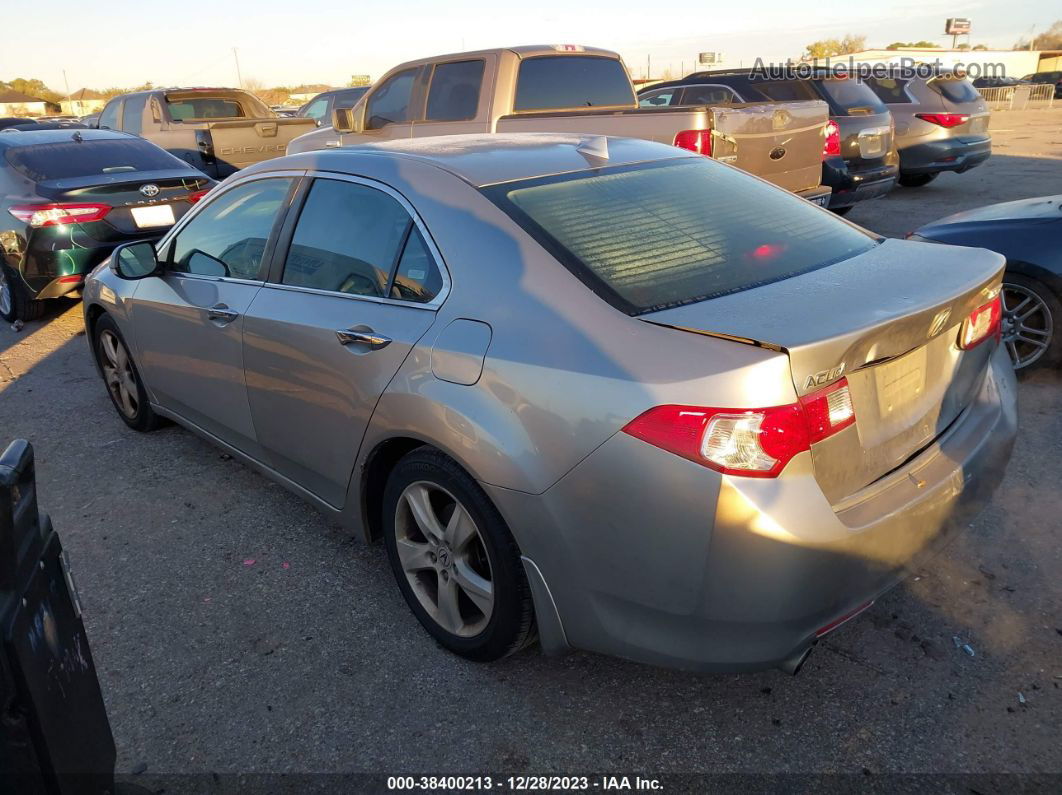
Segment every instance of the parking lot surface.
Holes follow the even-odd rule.
[[[644,772],[851,773],[1062,773],[1062,373],[1036,372],[1020,383],[1021,429],[1013,459],[993,503],[963,535],[921,572],[819,645],[798,677],[775,672],[711,677],[657,669],[583,653],[549,659],[533,649],[496,664],[477,665],[440,650],[407,610],[380,547],[350,538],[301,501],[177,426],[142,436],[127,430],[113,410],[89,357],[78,304],[62,304],[18,333],[0,328],[0,437],[28,437],[37,451],[39,495],[71,555],[118,750],[118,772],[348,771],[488,774]],[[848,218],[883,234],[897,237],[943,215],[983,204],[1062,192],[1062,110],[996,113],[993,157],[982,167],[858,206]]]

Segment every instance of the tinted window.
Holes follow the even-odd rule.
[[[884,113],[888,110],[875,93],[864,83],[858,80],[850,78],[843,79],[832,79],[817,81],[833,113],[849,115],[866,115]]]
[[[327,97],[324,97],[313,100],[300,115],[309,118],[316,120],[321,120],[328,114],[329,108],[329,101]]]
[[[282,280],[284,284],[357,295],[386,297],[390,274],[413,221],[400,203],[384,192],[359,184],[334,180],[319,179],[314,182],[300,215],[288,254]]]
[[[871,237],[795,196],[704,157],[676,162],[602,170],[493,186],[483,191],[559,258],[573,273],[620,308],[634,314],[715,297],[798,275],[864,252],[875,244]]]
[[[392,76],[375,91],[369,101],[366,113],[367,129],[379,129],[387,124],[410,120],[409,110],[410,98],[417,69],[410,69]]]
[[[735,101],[733,92],[728,88],[720,86],[692,86],[684,88],[680,102],[684,105],[703,105],[717,103],[727,103]]]
[[[142,121],[143,113],[149,97],[146,93],[129,96],[126,100],[122,120],[122,129],[127,132],[139,135],[142,131]]]
[[[667,89],[639,96],[639,107],[661,107],[670,105],[673,98],[678,89]]]
[[[929,84],[938,90],[947,100],[958,103],[978,101],[981,97],[979,93],[967,79],[936,79]]]
[[[545,56],[522,60],[520,67],[513,110],[522,111],[625,105],[632,106],[635,102],[628,76],[621,62],[613,58],[585,56]]]
[[[872,78],[867,80],[866,84],[882,102],[889,104],[910,103],[911,101],[905,90],[908,81],[904,79],[890,78]]]
[[[272,178],[253,181],[229,190],[211,202],[179,232],[173,244],[170,269],[179,272],[211,276],[257,280],[264,249],[279,211],[285,203],[292,181],[286,178]]]
[[[211,119],[244,118],[248,116],[240,102],[230,98],[212,97],[197,97],[193,98],[166,98],[171,118],[176,121],[181,121],[193,119]]]
[[[119,121],[119,113],[122,101],[120,98],[113,100],[106,105],[99,118],[98,127],[105,129],[118,129]]]
[[[414,226],[411,231],[396,271],[390,294],[392,298],[424,303],[431,301],[439,292],[442,286],[442,279],[435,261],[428,249],[419,230]]]
[[[361,98],[368,91],[368,87],[358,87],[335,95],[333,99],[333,108],[353,108]]]
[[[160,148],[142,139],[122,138],[115,140],[85,140],[80,143],[70,140],[46,144],[8,148],[6,159],[18,171],[31,180],[38,181],[116,174],[127,172],[178,169],[187,170],[187,165]]]
[[[484,67],[484,60],[474,60],[436,65],[434,69],[428,99],[426,119],[432,121],[455,121],[473,119],[476,115]]]
[[[757,80],[752,83],[752,87],[766,99],[774,101],[793,101],[816,100],[822,99],[807,81],[797,80]]]

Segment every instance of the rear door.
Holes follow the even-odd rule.
[[[262,262],[296,181],[295,176],[273,176],[239,183],[216,195],[170,239],[163,242],[159,256],[166,266],[162,276],[140,280],[132,300],[132,316],[145,380],[159,404],[255,458],[261,457],[248,405],[243,363],[242,338],[244,315],[263,282]]]
[[[278,249],[270,282],[257,293],[245,316],[243,356],[251,414],[258,437],[274,468],[324,502],[342,508],[355,459],[376,402],[412,348],[431,326],[448,282],[430,238],[404,199],[381,183],[351,177],[317,176],[307,190],[299,216],[290,220]]]
[[[485,57],[436,63],[426,67],[427,95],[422,120],[415,121],[412,128],[413,137],[490,132],[489,103],[490,93],[483,90],[485,75],[493,75],[497,70],[498,55],[490,55]]]

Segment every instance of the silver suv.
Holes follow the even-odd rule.
[[[894,115],[896,141],[900,158],[900,184],[907,187],[920,187],[929,183],[942,171],[962,173],[984,162],[991,155],[991,140],[989,132],[989,111],[985,101],[962,72],[942,71],[928,79],[898,72],[888,77],[869,77],[865,81]]]

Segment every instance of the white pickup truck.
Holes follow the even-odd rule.
[[[825,102],[744,103],[715,106],[639,108],[628,72],[616,52],[575,45],[504,48],[434,57],[401,64],[385,74],[353,108],[333,112],[332,127],[323,127],[292,140],[287,153],[427,136],[475,133],[562,132],[642,138],[694,150],[739,167],[820,204],[828,202],[830,189],[819,184],[828,108]]]

